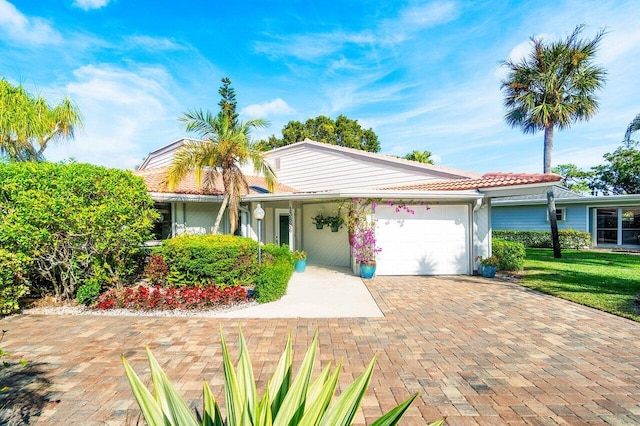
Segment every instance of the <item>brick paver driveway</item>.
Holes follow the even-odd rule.
[[[28,359],[31,366],[4,379],[11,388],[1,396],[5,407],[15,407],[13,422],[60,424],[135,424],[138,414],[120,365],[119,354],[124,353],[147,380],[143,346],[148,343],[183,393],[199,407],[202,378],[209,380],[217,397],[223,398],[218,330],[223,327],[232,350],[236,354],[237,324],[244,329],[261,391],[274,367],[288,331],[292,333],[297,364],[317,327],[320,335],[320,358],[323,364],[332,359],[344,359],[343,385],[360,373],[374,353],[378,353],[378,364],[358,422],[362,425],[419,389],[420,395],[404,419],[403,425],[415,425],[447,415],[448,424],[640,424],[640,324],[530,291],[510,283],[469,277],[379,277],[367,283],[386,317],[373,319],[222,320],[202,318],[62,316],[16,316],[0,321],[6,333],[0,346],[14,355]]]

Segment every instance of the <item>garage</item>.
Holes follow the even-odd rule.
[[[377,206],[375,214],[377,219],[376,228],[376,237],[378,245],[382,250],[376,257],[377,262],[376,275],[431,275],[468,274],[470,266],[469,233],[469,205],[433,205],[429,207],[418,205],[399,209],[395,206]]]

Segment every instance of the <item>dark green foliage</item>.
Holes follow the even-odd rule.
[[[498,239],[494,238],[492,241],[492,254],[498,258],[498,269],[505,271],[519,271],[523,269],[526,254],[524,245],[520,242]]]
[[[157,215],[142,179],[126,171],[83,164],[30,163],[0,164],[0,215],[3,219],[0,223],[0,247],[30,259],[30,282],[46,292],[53,291],[56,297],[69,300],[74,297],[78,286],[96,278],[103,285],[115,284],[128,280],[135,271],[142,244],[151,237],[151,229]]]
[[[191,285],[211,283],[222,287],[240,285],[252,285],[258,272],[257,263],[257,242],[247,238],[228,235],[184,235],[164,241],[161,251],[164,261],[169,269],[169,281],[177,285]]]
[[[606,195],[635,194],[640,193],[640,142],[630,140],[625,142],[612,153],[608,153],[604,154],[605,163],[592,168],[596,176],[591,183],[592,188],[601,192]]]
[[[297,121],[291,121],[284,126],[281,139],[271,136],[266,140],[263,140],[258,143],[259,148],[263,150],[267,150],[284,146],[303,141],[306,138],[319,142],[362,150],[372,152],[378,152],[380,148],[378,137],[372,129],[363,129],[357,120],[353,120],[343,115],[339,115],[335,121],[329,117],[321,115],[315,118],[310,118],[304,123]]]
[[[94,302],[100,293],[101,287],[100,283],[98,279],[93,279],[88,281],[84,284],[79,287],[76,295],[76,299],[79,303],[89,305]]]
[[[288,283],[293,273],[295,258],[294,254],[290,252],[287,246],[278,246],[269,244],[262,247],[263,255],[263,262],[261,266],[260,273],[255,283],[255,294],[256,300],[260,303],[265,303],[280,299],[286,292]]]
[[[14,254],[4,249],[0,248],[0,315],[7,315],[19,310],[19,299],[29,293],[29,289],[25,277],[25,266],[28,262],[27,258],[23,255],[19,254]]]
[[[500,239],[521,242],[525,247],[538,248],[552,248],[551,235],[550,231],[523,231],[501,230],[494,230],[492,233],[494,239]],[[559,231],[560,244],[562,248],[575,249],[581,249],[591,247],[591,236],[588,232],[578,231],[569,229]]]
[[[595,175],[594,171],[586,171],[579,169],[573,162],[568,164],[562,164],[552,168],[552,172],[563,177],[562,186],[578,194],[584,194],[588,195],[592,192],[588,184],[593,180]]]
[[[238,115],[236,112],[237,102],[235,96],[235,90],[231,86],[231,80],[227,77],[221,78],[222,85],[218,91],[221,98],[218,104],[220,108],[218,115],[219,120],[222,121],[225,117],[232,126],[238,125]]]

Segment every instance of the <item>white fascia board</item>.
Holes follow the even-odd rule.
[[[600,206],[604,205],[613,206],[620,206],[629,205],[629,203],[640,204],[640,194],[633,194],[629,195],[599,196],[587,196],[579,198],[556,198],[555,201],[557,205],[561,205],[584,204],[588,206]],[[512,200],[502,200],[496,199],[492,201],[492,205],[499,206],[526,205],[547,204],[546,198],[544,199]]]
[[[166,193],[150,192],[149,194],[154,201],[161,202],[222,202],[223,198],[222,196],[207,195],[189,194]]]
[[[243,197],[243,201],[258,201],[262,202],[292,200],[292,201],[319,200],[350,198],[369,198],[392,199],[436,200],[476,200],[485,197],[476,191],[405,191],[393,190],[389,191],[379,190],[341,190],[339,191],[332,191],[312,193],[294,193],[272,194],[254,194]]]
[[[517,185],[502,187],[497,187],[479,188],[478,190],[488,197],[492,198],[507,197],[525,195],[540,194],[545,193],[548,189],[553,187],[558,182],[547,182],[545,183]],[[495,204],[498,200],[491,201]]]

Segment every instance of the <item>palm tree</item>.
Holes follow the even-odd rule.
[[[0,154],[7,156],[11,161],[37,161],[42,159],[43,153],[49,142],[73,138],[77,128],[82,127],[82,118],[79,110],[68,98],[64,98],[62,102],[51,108],[44,99],[39,96],[35,97],[26,91],[21,85],[16,87],[0,77],[0,141]]]
[[[556,127],[560,130],[569,129],[574,122],[587,120],[595,114],[598,108],[598,103],[595,97],[596,90],[604,86],[606,71],[593,63],[599,44],[605,32],[601,29],[592,40],[581,39],[580,34],[585,26],[579,25],[567,39],[545,44],[541,39],[531,38],[532,50],[527,57],[518,62],[509,60],[502,63],[509,71],[507,78],[502,82],[501,87],[505,94],[504,104],[507,110],[505,119],[510,126],[519,128],[525,133],[533,133],[544,129],[544,173],[550,173],[554,131]],[[553,238],[554,257],[561,258],[557,228],[555,202],[552,190],[547,193],[550,226]]]
[[[638,114],[632,121],[629,125],[626,131],[625,136],[625,141],[630,141],[631,137],[631,134],[636,131],[640,130],[640,114]]]
[[[433,164],[433,160],[431,158],[432,153],[429,151],[423,151],[413,150],[412,152],[404,156],[405,159],[420,162],[426,164]]]
[[[168,172],[167,183],[170,188],[174,188],[190,171],[195,171],[198,184],[201,184],[202,171],[205,175],[205,185],[213,185],[218,176],[222,178],[224,193],[223,202],[216,218],[212,233],[217,234],[224,211],[228,205],[231,234],[236,230],[238,221],[238,209],[242,196],[249,192],[248,184],[241,167],[246,164],[252,164],[256,173],[264,176],[269,191],[273,191],[276,184],[275,173],[260,151],[251,140],[250,135],[252,129],[265,127],[269,124],[263,119],[255,119],[244,122],[236,121],[234,125],[228,114],[214,115],[207,111],[196,110],[184,114],[180,119],[186,126],[187,132],[195,132],[202,140],[185,143],[176,154]]]

